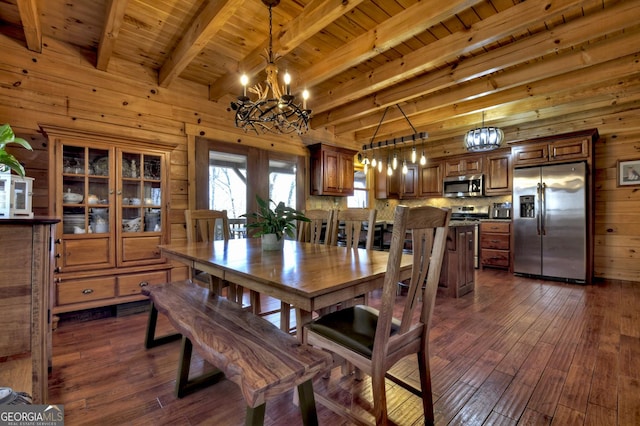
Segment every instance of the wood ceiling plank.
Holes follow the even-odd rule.
[[[401,43],[437,24],[452,14],[456,14],[478,2],[478,0],[452,0],[447,3],[446,7],[434,8],[431,2],[421,2],[388,19],[351,42],[338,49],[322,60],[320,64],[302,73],[300,78],[308,86],[313,86],[337,74]]]
[[[215,2],[210,2],[206,7],[196,18],[192,24],[183,35],[180,41],[162,66],[159,72],[159,85],[162,87],[168,87],[171,83],[188,65],[193,59],[221,29],[239,8],[242,7],[246,0],[222,0]]]
[[[303,11],[300,15],[283,26],[282,31],[273,39],[273,50],[275,55],[283,56],[334,21],[351,10],[364,0],[352,0],[345,3],[343,0],[313,0]],[[244,59],[238,65],[238,69],[247,74],[250,78],[260,72],[266,64],[262,55],[268,46],[268,40],[265,40],[261,45],[257,47]],[[217,100],[225,94],[233,92],[233,88],[238,85],[238,76],[236,72],[231,72],[219,79],[210,89],[210,99]]]
[[[41,23],[38,14],[38,9],[36,0],[17,0],[17,4],[22,24],[27,46],[28,49],[39,53],[42,53],[42,32]]]
[[[118,38],[119,33],[122,26],[126,8],[128,4],[129,0],[107,0],[106,7],[106,18],[99,44],[97,57],[96,68],[100,70],[106,70],[114,49],[115,44]]]
[[[341,123],[347,116],[352,118],[355,110],[360,115],[371,113],[372,99],[363,96],[379,91],[373,100],[379,111],[387,106],[403,101],[402,96],[421,96],[428,93],[423,90],[416,92],[415,88],[425,89],[422,85],[431,87],[431,91],[442,89],[471,78],[471,72],[466,74],[456,68],[468,69],[469,64],[474,64],[486,74],[509,65],[517,65],[516,61],[500,66],[487,67],[490,57],[483,55],[478,58],[468,59],[453,70],[438,71],[436,77],[426,74],[413,82],[401,83],[422,70],[427,70],[430,64],[436,65],[446,59],[452,60],[472,49],[471,43],[481,46],[484,42],[499,39],[538,20],[561,14],[566,10],[579,6],[583,2],[566,0],[555,3],[556,7],[544,8],[535,2],[525,2],[503,12],[478,23],[475,28],[470,29],[471,34],[455,34],[448,38],[442,39],[397,61],[380,67],[369,75],[367,79],[354,80],[334,91],[314,98],[314,125],[327,125]],[[549,34],[534,36],[552,43],[548,48],[554,50],[553,39],[549,40]],[[464,80],[456,80],[450,74],[455,72]],[[426,82],[436,82],[440,78],[443,85],[437,86]],[[486,54],[491,55],[507,48],[501,48]],[[386,90],[381,89],[398,83],[402,84]],[[370,120],[379,121],[381,112]],[[329,114],[321,114],[320,112],[332,109]],[[538,49],[536,55],[543,55]],[[518,19],[524,15],[528,19]],[[395,99],[393,93],[399,94]],[[517,50],[523,50],[520,45]],[[520,53],[527,54],[527,50]]]

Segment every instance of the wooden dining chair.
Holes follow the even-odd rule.
[[[298,222],[298,241],[304,242],[308,242],[316,244],[331,244],[334,210],[313,209],[304,212],[305,216],[310,219],[310,222]]]
[[[377,213],[377,209],[357,208],[347,208],[349,209],[337,210],[334,212],[331,236],[331,245],[338,245],[339,240],[339,236],[344,235],[344,243],[347,248],[355,248],[359,247],[364,223],[367,223],[366,237],[363,238],[364,244],[364,248],[370,250],[373,248],[374,233],[375,224]],[[341,227],[344,223],[344,228]]]
[[[421,389],[417,389],[397,378],[391,379],[422,398],[425,424],[433,424],[434,418],[429,361],[429,332],[441,268],[446,247],[446,240],[451,211],[429,206],[411,208],[399,205],[395,211],[393,232],[379,310],[365,305],[358,305],[323,315],[303,327],[304,341],[312,345],[329,351],[350,363],[371,377],[371,385],[376,425],[388,424],[385,385],[385,377],[392,366],[407,355],[417,353]],[[398,317],[393,316],[397,300],[396,287],[400,277],[399,268],[404,247],[406,231],[411,231],[413,264],[406,299],[400,302],[402,307]],[[345,410],[343,414],[356,415],[333,401],[326,401],[328,405]],[[415,314],[416,309],[420,309],[419,315]],[[422,303],[417,302],[422,296]]]
[[[185,210],[186,234],[188,242],[209,242],[217,240],[229,241],[230,237],[230,232],[228,216],[226,210],[214,210],[200,209],[198,210]],[[214,293],[220,295],[224,287],[228,287],[227,294],[227,298],[242,305],[243,288],[208,274],[204,272],[190,269],[190,279],[199,284],[206,286]]]

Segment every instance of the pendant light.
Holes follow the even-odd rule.
[[[502,130],[496,127],[484,127],[484,110],[482,113],[482,127],[468,131],[464,139],[464,143],[467,150],[471,152],[480,152],[493,150],[499,148],[504,138],[504,134]]]

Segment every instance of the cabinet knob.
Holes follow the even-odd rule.
[[[55,267],[54,270],[54,272],[59,273],[63,270],[59,267]]]
[[[149,283],[147,281],[143,281],[139,283],[140,288],[141,287],[145,287],[149,285]]]
[[[90,289],[84,289],[82,290],[82,294],[88,295],[89,294],[93,293],[94,291],[95,290],[88,288]]]
[[[55,258],[61,258],[61,254],[60,253],[56,253],[55,256]]]
[[[59,238],[58,237],[55,241],[55,244],[61,244],[62,242],[63,241]]]

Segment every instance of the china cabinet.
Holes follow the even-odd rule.
[[[52,140],[55,175],[53,181],[55,190],[54,213],[61,218],[56,242],[54,308],[55,313],[71,311],[144,299],[140,291],[145,285],[168,281],[169,264],[160,255],[158,245],[168,242],[167,203],[169,152],[141,142],[94,136],[94,139],[66,134],[59,136],[48,134]]]

